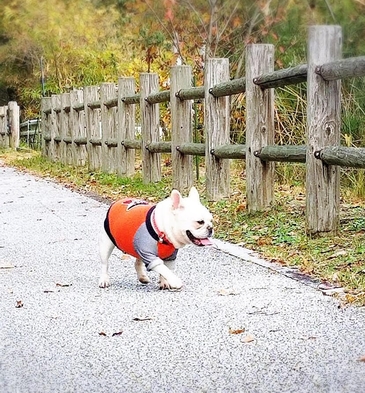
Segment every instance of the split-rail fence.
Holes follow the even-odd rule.
[[[338,230],[340,203],[340,175],[339,166],[365,168],[365,148],[353,148],[340,146],[341,115],[341,78],[365,76],[365,57],[342,59],[342,34],[340,26],[311,26],[308,30],[308,48],[307,63],[292,68],[274,71],[274,46],[263,44],[248,45],[246,51],[246,77],[229,81],[229,59],[219,58],[209,59],[205,65],[204,87],[192,87],[192,72],[190,66],[176,66],[171,69],[170,90],[159,91],[158,74],[144,73],[140,75],[138,95],[134,78],[120,78],[117,86],[112,83],[105,83],[42,99],[41,111],[44,155],[52,159],[75,165],[88,165],[91,170],[100,170],[130,177],[134,173],[136,148],[141,150],[143,178],[145,182],[155,182],[161,179],[161,153],[172,153],[172,186],[181,190],[189,188],[193,183],[193,155],[205,156],[207,198],[214,200],[230,196],[230,180],[229,159],[246,159],[246,184],[247,208],[251,212],[267,209],[272,205],[274,197],[274,161],[306,163],[306,220],[308,233],[333,232]],[[278,87],[307,81],[307,133],[305,146],[274,145],[274,90]],[[230,145],[230,95],[246,93],[246,144]],[[192,122],[192,102],[197,99],[204,100],[204,121],[205,143],[193,143]],[[171,141],[161,141],[159,129],[159,105],[163,102],[169,102],[171,113]],[[140,105],[141,123],[141,139],[135,137],[135,123],[136,105]]]

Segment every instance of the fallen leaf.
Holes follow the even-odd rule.
[[[18,308],[22,308],[23,306],[23,304],[21,300],[17,300],[19,301],[16,301],[16,303],[15,307]]]
[[[341,288],[341,286],[336,284],[337,283],[332,283],[327,281],[323,281],[318,285],[318,289],[322,291],[324,291],[329,290],[337,288]]]
[[[255,341],[255,337],[251,334],[247,334],[246,336],[241,339],[241,342],[245,343],[249,343]]]
[[[269,236],[262,236],[258,238],[256,243],[257,243],[258,247],[259,246],[271,245],[272,243],[272,238]]]
[[[233,289],[222,289],[218,291],[218,294],[221,296],[237,295],[240,293],[238,292]]]
[[[358,359],[358,361],[363,362],[365,362],[365,355],[361,357]]]
[[[241,334],[245,332],[245,328],[241,328],[235,329],[229,328],[229,333],[232,334]]]
[[[124,331],[119,331],[121,332],[116,332],[112,334],[112,337],[121,335],[123,332]]]
[[[14,268],[14,266],[8,262],[4,261],[0,261],[0,269],[9,269]]]
[[[102,336],[106,336],[108,335],[104,332],[99,332],[99,335]]]
[[[331,296],[335,294],[342,293],[344,292],[344,288],[340,287],[339,285],[326,282],[322,282],[322,283],[318,285],[318,289],[322,292],[323,295],[327,296]]]
[[[69,287],[73,285],[71,284],[66,284],[56,283],[56,286],[59,287]]]
[[[147,317],[137,317],[133,318],[133,321],[144,321],[151,320],[154,318],[150,317],[146,316]]]
[[[241,204],[237,206],[236,211],[239,212],[237,213],[244,212],[246,208],[246,204],[245,203],[241,203]]]
[[[52,293],[55,291],[51,290],[44,290],[44,293]]]
[[[340,256],[343,256],[347,255],[347,251],[343,250],[340,250],[327,257],[327,260],[334,259]]]
[[[283,64],[284,65],[282,61],[278,59],[275,61],[279,68],[283,68]]]

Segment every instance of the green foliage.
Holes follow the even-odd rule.
[[[344,286],[346,290],[346,301],[354,302],[365,305],[365,277],[364,273],[365,241],[365,205],[354,200],[351,188],[343,188],[347,201],[351,200],[352,204],[341,204],[341,229],[338,234],[316,237],[307,236],[305,229],[305,197],[303,187],[297,183],[298,179],[294,176],[292,181],[286,185],[276,187],[274,207],[268,211],[251,214],[247,212],[243,186],[238,172],[232,178],[232,194],[229,198],[216,202],[206,201],[204,197],[204,181],[196,182],[196,186],[200,189],[204,202],[213,213],[215,222],[215,233],[218,238],[240,244],[254,250],[265,258],[274,262],[298,268],[302,272]],[[144,185],[140,174],[127,178],[120,178],[115,175],[98,172],[90,172],[85,168],[75,167],[52,162],[33,151],[14,152],[10,151],[0,151],[0,158],[8,164],[66,184],[74,189],[111,200],[127,196],[142,198],[155,202],[169,195],[171,184],[171,179],[167,171],[161,182]],[[243,168],[231,168],[240,172]]]
[[[72,2],[66,2],[55,0],[25,1],[15,0],[5,6],[1,10],[3,35],[5,42],[0,48],[0,66],[2,78],[9,85],[16,89],[22,105],[28,110],[28,106],[34,107],[34,97],[39,94],[41,72],[40,67],[41,57],[44,61],[44,70],[46,81],[47,94],[62,92],[74,86],[81,86],[85,81],[92,84],[117,78],[120,72],[119,65],[121,62],[124,46],[119,43],[116,32],[117,12],[112,9],[95,9],[90,3],[83,0],[76,0]]]
[[[177,58],[193,67],[195,85],[202,86],[204,65],[208,56],[229,57],[231,77],[242,77],[245,73],[245,46],[251,43],[271,43],[275,45],[275,68],[285,68],[306,62],[307,26],[311,24],[340,24],[344,33],[343,45],[345,57],[364,54],[365,7],[364,2],[353,0],[270,0],[265,1],[237,0],[214,1],[200,0],[193,1],[159,0],[72,0],[0,0],[0,91],[0,98],[8,88],[15,92],[25,118],[38,116],[41,93],[40,79],[41,75],[40,62],[43,58],[46,95],[68,91],[74,88],[106,82],[116,82],[119,76],[135,76],[138,84],[139,72],[158,72],[162,89],[168,88],[170,67],[176,63]],[[276,89],[275,111],[276,143],[304,144],[306,123],[306,92],[305,83]],[[342,143],[350,146],[364,146],[365,79],[358,78],[343,81],[342,121]],[[235,143],[245,143],[245,94],[232,97],[231,108],[231,140]],[[165,134],[169,135],[170,114],[168,105],[161,105],[161,121]],[[278,177],[284,181],[287,176],[293,176],[293,170],[279,165]],[[363,181],[358,172],[347,171],[349,183]],[[202,124],[202,110],[196,119]]]
[[[192,0],[0,0],[0,85],[3,90],[10,89],[16,92],[24,117],[37,116],[42,93],[40,83],[41,72],[40,63],[43,58],[47,94],[60,93],[76,87],[116,81],[119,76],[134,76],[138,81],[139,73],[149,71],[159,73],[161,89],[168,87],[170,66],[176,63],[177,58],[193,67],[195,85],[202,86],[204,65],[208,56],[229,57],[231,77],[245,76],[245,46],[251,43],[271,43],[275,45],[275,67],[279,69],[306,63],[307,26],[313,24],[340,24],[344,32],[343,47],[344,57],[364,55],[365,5],[363,1],[351,0],[262,0],[226,0],[222,1]],[[309,238],[305,234],[303,183],[305,179],[305,167],[300,164],[283,164],[276,165],[277,188],[275,207],[272,211],[249,215],[245,210],[245,200],[241,185],[234,185],[235,192],[231,199],[209,204],[217,220],[216,232],[221,238],[246,245],[274,261],[296,266],[302,271],[347,286],[349,299],[365,305],[364,255],[364,207],[356,198],[365,198],[365,171],[346,168],[341,169],[342,192],[346,199],[352,198],[355,207],[342,206],[341,233],[323,238]],[[169,195],[169,177],[156,184],[144,185],[140,175],[127,179],[101,173],[90,173],[84,168],[76,168],[53,163],[33,153],[26,153],[26,159],[13,159],[12,164],[70,184],[79,189],[113,199],[126,195],[147,198],[154,201]],[[276,144],[304,144],[306,123],[306,85],[300,84],[276,89],[275,110]],[[343,81],[342,100],[342,144],[349,146],[365,146],[365,77]],[[231,140],[235,143],[245,143],[245,94],[232,97],[231,108]],[[161,121],[168,136],[170,114],[168,105],[161,105]],[[196,114],[197,140],[202,141],[203,137],[198,125],[202,123],[202,109]],[[244,168],[233,177],[241,180]]]
[[[354,0],[312,0],[308,2],[297,0],[277,0],[253,2],[249,0],[208,1],[204,0],[191,1],[159,0],[153,2],[144,0],[76,0],[72,1],[54,0],[0,0],[0,82],[16,90],[21,104],[28,113],[37,112],[33,98],[39,94],[40,58],[44,58],[47,94],[62,92],[71,88],[114,80],[123,75],[137,75],[142,71],[159,71],[162,86],[168,79],[168,70],[178,55],[184,63],[193,65],[198,85],[202,83],[202,72],[206,56],[220,56],[230,58],[232,77],[244,76],[244,63],[245,45],[252,42],[275,43],[277,68],[286,67],[305,62],[307,24],[319,23],[336,23],[342,25],[344,32],[344,51],[346,55],[362,54],[365,45],[362,40],[365,18],[364,5]],[[34,88],[34,95],[28,92]]]
[[[151,67],[153,62],[161,56],[161,51],[166,43],[166,39],[164,34],[160,31],[154,31],[146,26],[142,26],[139,32],[139,39],[138,41],[142,50],[145,54],[144,57],[147,64],[147,72],[151,72]]]

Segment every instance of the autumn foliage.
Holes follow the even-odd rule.
[[[117,82],[119,76],[134,76],[137,80],[140,72],[158,72],[162,89],[168,88],[170,67],[176,64],[190,64],[193,68],[196,85],[202,85],[204,65],[207,57],[229,57],[231,78],[243,77],[245,73],[245,48],[248,43],[274,43],[276,50],[276,68],[284,68],[306,62],[306,37],[308,24],[340,24],[344,32],[344,56],[362,55],[364,51],[365,2],[353,0],[311,0],[307,1],[293,0],[68,0],[0,0],[0,98],[3,104],[14,99],[22,106],[22,118],[38,116],[40,96],[64,92],[74,88],[106,82]],[[305,100],[305,89],[299,86],[277,90],[277,112],[278,142],[302,143],[304,125],[306,120],[300,110]],[[356,113],[360,113],[364,101],[362,80],[345,85],[345,92],[352,99],[344,101],[350,108],[346,107],[345,132],[351,144],[361,139],[361,130],[364,123]],[[232,97],[232,141],[244,142],[245,114],[245,102],[243,94]],[[355,115],[346,115],[355,111]]]

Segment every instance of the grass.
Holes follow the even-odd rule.
[[[345,291],[340,300],[344,303],[352,303],[361,306],[365,306],[365,201],[349,188],[342,186],[343,199],[341,204],[340,231],[336,234],[311,237],[306,234],[305,221],[305,191],[302,185],[303,167],[290,165],[278,166],[278,178],[281,183],[276,185],[274,207],[269,211],[248,214],[246,204],[242,164],[235,164],[233,169],[234,173],[231,187],[232,191],[230,198],[215,202],[210,202],[204,199],[204,181],[200,180],[195,183],[201,193],[203,201],[213,213],[215,220],[215,232],[217,238],[241,245],[253,250],[266,259],[287,266],[295,266],[302,272],[319,279],[344,287]],[[144,185],[140,173],[131,178],[120,178],[115,175],[89,171],[85,168],[78,168],[50,162],[35,152],[23,150],[19,152],[0,151],[0,157],[6,164],[44,177],[48,177],[80,191],[111,200],[115,200],[124,196],[142,197],[154,202],[169,195],[171,188],[171,170],[168,159],[164,163],[162,182]],[[287,178],[298,179],[288,183]]]

